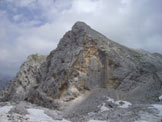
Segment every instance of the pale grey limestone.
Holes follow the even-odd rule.
[[[54,108],[58,108],[65,102],[69,102],[87,91],[92,91],[99,88],[103,88],[106,90],[114,89],[112,90],[115,91],[114,98],[122,99],[130,101],[134,103],[149,103],[158,102],[158,98],[162,92],[162,56],[159,54],[153,54],[149,52],[142,50],[137,50],[126,47],[119,44],[109,39],[82,22],[77,22],[72,28],[72,30],[67,32],[60,41],[56,49],[50,52],[51,53],[47,57],[37,55],[29,56],[26,62],[21,66],[20,70],[15,78],[11,80],[8,86],[1,97],[1,101],[6,101],[11,100],[18,101],[25,100],[42,106]]]

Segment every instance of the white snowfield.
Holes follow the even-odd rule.
[[[45,114],[43,110],[37,109],[33,109],[31,108],[26,110],[30,113],[29,114],[25,116],[29,118],[29,120],[34,121],[41,121],[39,122],[43,121],[41,122],[46,121],[50,121],[48,122],[52,121],[51,122],[54,120],[52,118]]]
[[[26,110],[30,113],[29,114],[25,116],[28,117],[30,121],[39,122],[72,122],[67,120],[66,119],[58,120],[53,120],[51,117],[44,113],[44,110],[39,109],[35,109],[31,108]],[[57,114],[56,112],[55,114]]]
[[[4,107],[0,107],[0,122],[10,122],[7,118],[7,113],[11,110],[9,109],[13,108],[13,106],[2,106]]]
[[[2,113],[7,114],[10,110],[10,109],[14,107],[12,106],[2,106],[4,107],[0,107],[0,113]]]

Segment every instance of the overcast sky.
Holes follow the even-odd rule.
[[[0,63],[0,74],[15,74],[18,70],[19,67],[29,54],[37,53],[44,54],[48,54],[51,50],[55,49],[60,39],[66,31],[70,30],[73,24],[77,21],[84,21],[93,28],[107,36],[109,38],[117,42],[132,48],[141,48],[147,50],[151,52],[157,52],[162,53],[162,0],[0,0]]]

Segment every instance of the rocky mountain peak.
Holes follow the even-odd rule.
[[[85,32],[89,30],[90,29],[92,28],[86,24],[86,23],[78,21],[78,22],[75,23],[72,28],[72,32],[76,33]]]
[[[92,92],[97,89],[104,89],[108,91],[113,89],[113,94],[115,90],[114,98],[123,99],[135,102],[145,102],[147,103],[158,100],[159,92],[161,90],[162,78],[162,58],[156,56],[148,52],[131,49],[121,45],[109,39],[103,35],[98,32],[94,30],[83,22],[78,22],[74,24],[71,30],[66,33],[60,41],[57,48],[50,53],[47,58],[36,55],[29,56],[27,61],[21,67],[17,77],[11,82],[17,85],[8,84],[9,85],[6,91],[8,95],[11,94],[10,97],[6,95],[5,98],[7,100],[13,99],[19,97],[20,100],[25,100],[37,104],[48,107],[55,106],[56,101],[68,102],[73,100],[88,91]]]

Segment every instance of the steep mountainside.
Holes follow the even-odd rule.
[[[113,94],[112,97],[116,99],[121,99],[130,101],[136,103],[146,103],[157,102],[159,97],[162,92],[162,59],[161,55],[156,54],[152,54],[146,51],[140,50],[131,49],[121,45],[107,38],[101,34],[97,32],[83,22],[77,22],[72,28],[72,30],[66,33],[63,38],[59,41],[58,47],[49,54],[46,59],[44,57],[34,56],[30,56],[25,63],[21,66],[20,71],[17,75],[16,78],[11,81],[6,89],[3,94],[4,95],[1,99],[2,101],[13,100],[24,100],[40,105],[47,107],[58,107],[58,100],[59,104],[69,102],[77,98],[88,91],[92,92],[97,89],[112,90]]]
[[[31,88],[35,87],[36,83],[37,83],[36,74],[38,73],[39,69],[39,68],[41,64],[46,58],[46,56],[38,55],[39,54],[36,54],[28,56],[26,61],[21,65],[20,70],[17,74],[15,78],[9,81],[7,88],[3,91],[0,93],[4,95],[0,97],[4,98],[2,100],[2,101],[13,100],[11,99],[16,100],[23,100],[30,90]]]

